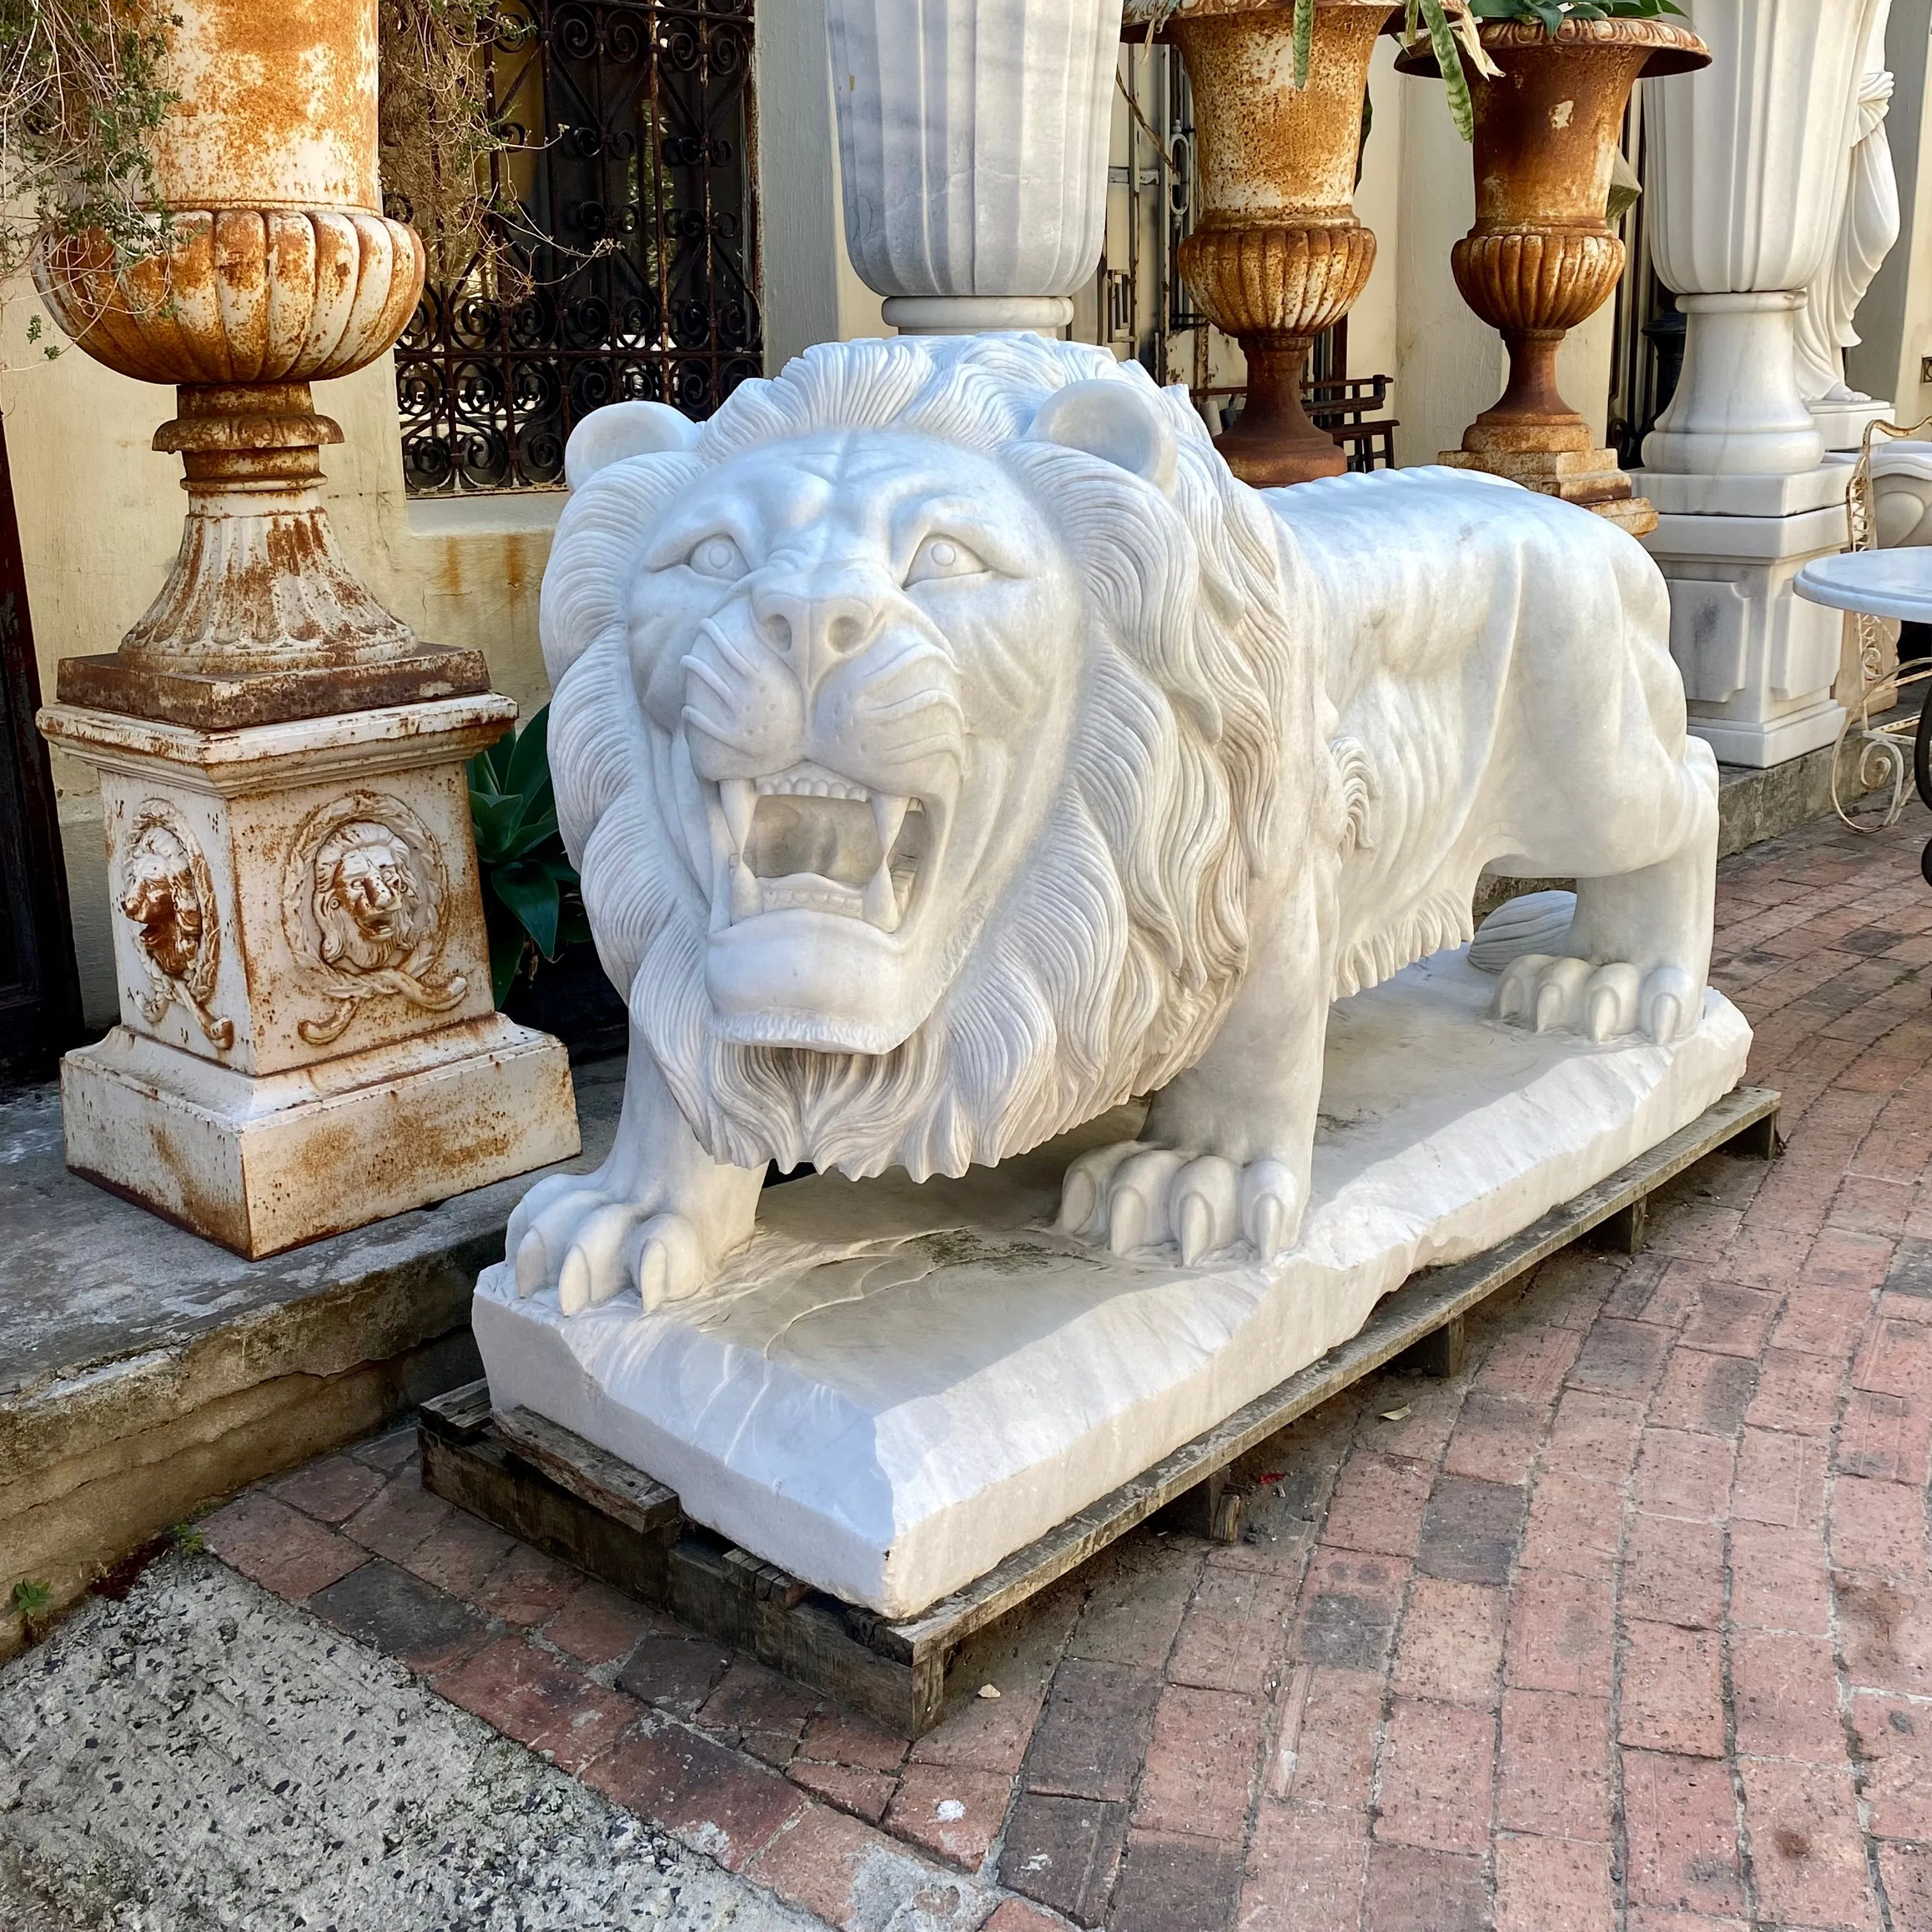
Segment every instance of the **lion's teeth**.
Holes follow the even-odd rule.
[[[759,794],[753,782],[742,778],[724,778],[719,782],[720,796],[735,854],[742,854],[748,838]]]
[[[735,860],[730,866],[730,914],[734,922],[758,916],[763,908],[761,891],[758,881],[746,865]]]
[[[868,884],[863,896],[862,911],[866,920],[887,933],[896,931],[901,919],[898,904],[888,867],[883,862]]]
[[[910,800],[905,797],[874,793],[871,798],[872,809],[883,859],[889,860],[908,808]]]

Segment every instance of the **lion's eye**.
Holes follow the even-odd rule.
[[[749,567],[737,544],[728,536],[720,535],[704,539],[694,549],[687,560],[689,567],[698,574],[725,581],[734,581],[746,574]]]
[[[954,539],[937,536],[927,538],[916,552],[904,580],[905,586],[940,579],[985,573],[988,567],[973,550]]]

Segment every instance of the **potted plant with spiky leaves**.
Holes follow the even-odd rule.
[[[1565,334],[1598,310],[1622,277],[1625,249],[1606,218],[1625,106],[1639,76],[1681,73],[1708,64],[1709,53],[1694,32],[1664,16],[1682,14],[1672,0],[1468,0],[1488,72],[1468,59],[1466,80],[1473,104],[1476,224],[1453,251],[1456,285],[1472,310],[1502,333],[1510,362],[1504,394],[1466,431],[1460,450],[1443,454],[1444,464],[1486,470],[1588,506],[1638,533],[1656,522],[1609,451],[1598,450],[1585,419],[1563,400],[1556,382],[1556,354]],[[1412,44],[1397,63],[1408,73],[1436,71],[1435,50]]]

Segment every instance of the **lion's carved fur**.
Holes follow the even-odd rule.
[[[1346,822],[1362,836],[1362,776],[1330,756],[1318,687],[1287,633],[1283,551],[1262,500],[1233,482],[1182,396],[1162,398],[1179,446],[1179,478],[1171,500],[1084,452],[1023,438],[1044,396],[1096,375],[1096,352],[1029,338],[985,338],[948,346],[885,342],[808,353],[776,380],[741,386],[688,452],[612,463],[574,495],[559,532],[544,588],[544,644],[555,694],[551,728],[560,815],[603,960],[682,1110],[713,1157],[742,1167],[806,1161],[862,1176],[901,1165],[916,1178],[996,1161],[1171,1080],[1210,1040],[1249,967],[1250,890],[1285,828],[1333,824],[1329,849],[1340,855]],[[896,1051],[877,1056],[732,1045],[709,1030],[704,969],[707,900],[669,827],[680,810],[674,778],[681,747],[641,710],[628,652],[628,611],[644,537],[676,493],[707,468],[769,443],[825,429],[916,430],[993,456],[1028,490],[1085,586],[1084,670],[1070,757],[1044,837],[998,902],[957,908],[955,971],[930,1019]]]

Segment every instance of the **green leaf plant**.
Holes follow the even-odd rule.
[[[534,974],[539,959],[554,963],[565,946],[588,942],[592,936],[581,901],[580,880],[564,847],[559,827],[547,752],[548,705],[532,716],[519,733],[507,735],[469,762],[469,796],[489,935],[494,999],[500,1007],[518,978]]]

